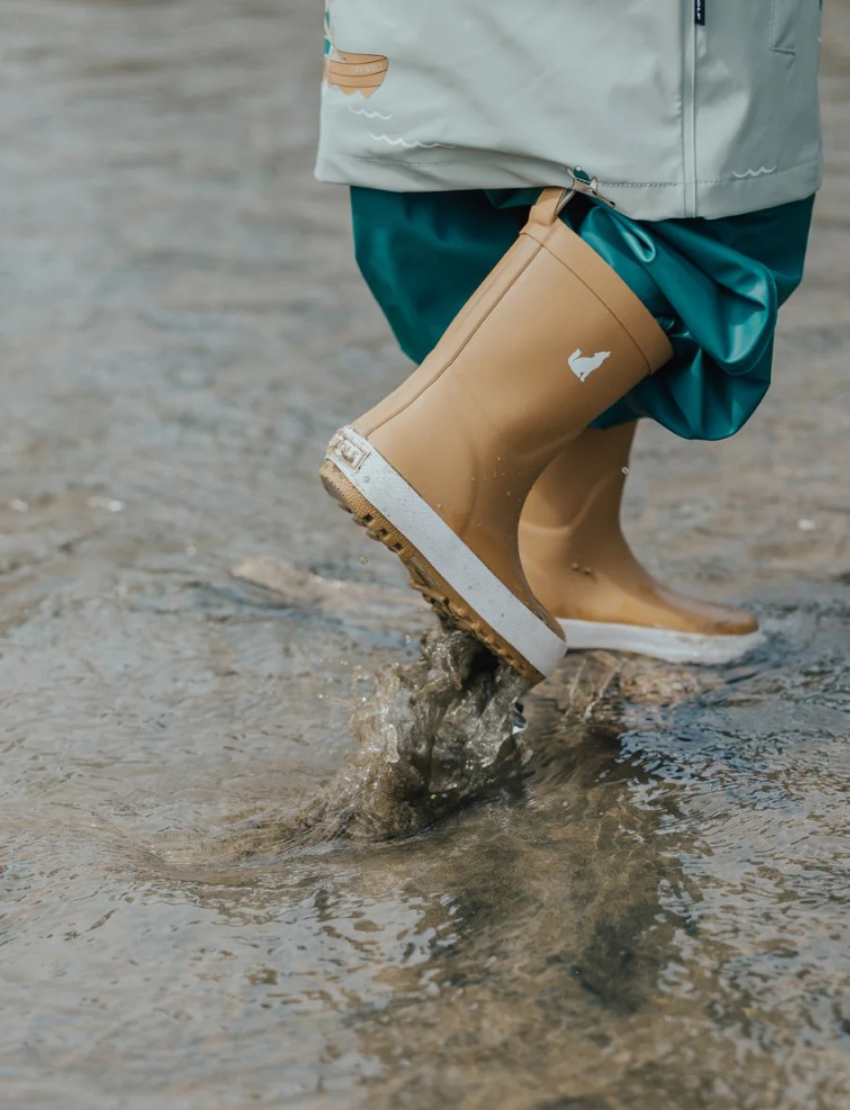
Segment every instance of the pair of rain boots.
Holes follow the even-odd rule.
[[[533,684],[550,675],[566,651],[565,627],[588,646],[617,646],[588,642],[588,626],[635,627],[701,637],[752,635],[752,622],[731,611],[702,608],[667,593],[638,566],[621,535],[618,522],[627,432],[595,432],[588,424],[673,355],[668,339],[652,315],[607,263],[557,217],[568,197],[564,189],[545,189],[516,242],[478,288],[421,366],[389,396],[331,439],[320,475],[329,493],[405,563],[412,581],[446,621],[471,633]]]

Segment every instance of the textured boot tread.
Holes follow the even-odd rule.
[[[368,535],[398,555],[408,572],[411,586],[423,595],[429,602],[441,621],[469,633],[531,683],[540,683],[545,677],[484,621],[391,522],[381,515],[330,460],[326,460],[320,470],[320,476],[326,490],[361,526],[365,527]]]

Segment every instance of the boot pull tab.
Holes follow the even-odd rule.
[[[530,221],[552,225],[569,202],[579,193],[586,195],[612,208],[616,207],[614,203],[601,196],[598,191],[598,181],[596,177],[591,177],[579,166],[566,168],[572,180],[567,187],[552,187],[544,189],[530,213]]]
[[[529,222],[541,223],[548,226],[554,224],[563,208],[568,201],[567,194],[569,190],[559,187],[550,187],[543,190],[529,213]]]

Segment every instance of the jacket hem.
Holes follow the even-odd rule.
[[[769,208],[813,195],[822,184],[822,158],[820,154],[815,158],[778,171],[684,182],[599,182],[600,195],[614,202],[618,210],[634,219],[657,220],[686,217],[721,218]],[[509,157],[501,153],[491,161],[486,156],[447,158],[390,159],[353,154],[329,155],[320,148],[314,176],[322,182],[400,192],[448,191],[458,189],[484,189],[568,186],[571,178],[565,166],[532,158]],[[687,212],[687,197],[692,195],[696,187],[696,211]]]

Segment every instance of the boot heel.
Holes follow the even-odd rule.
[[[367,534],[395,553],[407,569],[412,587],[423,594],[442,620],[471,634],[531,683],[539,682],[554,670],[567,648],[563,639],[510,592],[369,443],[348,427],[334,435],[319,474],[327,492],[367,530]]]

